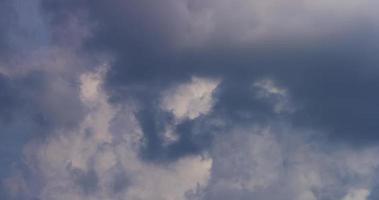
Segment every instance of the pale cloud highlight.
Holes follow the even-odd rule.
[[[214,101],[212,96],[214,91],[218,85],[220,81],[219,80],[215,80],[203,78],[193,77],[189,83],[185,83],[181,84],[170,90],[166,91],[161,104],[162,108],[173,113],[178,120],[187,119],[194,119],[201,115],[207,114],[211,109],[213,105]]]
[[[194,192],[207,184],[212,164],[212,159],[200,155],[184,157],[173,163],[165,164],[149,163],[140,159],[138,155],[138,146],[142,145],[140,129],[131,113],[123,113],[123,119],[129,119],[129,121],[123,121],[123,126],[135,129],[130,131],[126,129],[121,138],[115,139],[111,131],[113,122],[121,109],[108,104],[108,97],[104,92],[102,85],[106,68],[100,68],[94,72],[85,73],[81,77],[81,100],[89,111],[78,130],[51,136],[44,142],[32,142],[25,148],[26,165],[32,170],[32,176],[39,177],[39,182],[32,182],[20,174],[8,179],[5,183],[15,199],[22,198],[38,198],[42,200],[58,200],[71,199],[75,200],[90,199],[94,200],[101,199],[131,199],[148,200],[152,199],[163,200],[184,200],[188,192]]]

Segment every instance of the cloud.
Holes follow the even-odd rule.
[[[86,112],[80,102],[77,76],[91,63],[97,62],[91,59],[77,48],[77,46],[69,45],[63,46],[51,40],[51,36],[55,35],[50,28],[41,12],[39,0],[33,0],[26,3],[19,1],[1,1],[0,44],[0,78],[0,94],[0,136],[1,140],[0,159],[1,166],[0,176],[2,180],[10,176],[13,171],[22,171],[22,147],[33,140],[44,140],[57,129],[71,130],[77,126]],[[0,187],[0,198],[5,199],[6,188]],[[76,45],[80,46],[80,42],[76,40]]]
[[[177,86],[172,92],[170,91],[166,92],[169,93],[163,98],[162,102],[162,106],[164,110],[170,111],[180,120],[184,118],[194,119],[201,115],[209,112],[213,105],[212,94],[219,82],[219,81],[210,80],[193,77],[190,83]]]
[[[296,133],[296,130],[281,126],[272,125],[271,127],[262,127],[238,128],[232,132],[217,138],[211,151],[213,162],[212,172],[210,181],[201,199],[268,199],[297,199],[301,200],[332,199],[367,199],[375,180],[373,177],[377,172],[379,161],[376,157],[378,148],[367,148],[353,151],[349,148],[339,147],[331,149],[325,148],[323,144],[313,138],[311,133]]]
[[[371,0],[357,1],[347,1],[342,4],[337,1],[319,1],[315,2],[303,0],[292,0],[285,3],[277,0],[272,0],[263,2],[254,0],[242,1],[233,1],[227,0],[217,1],[213,0],[199,1],[180,1],[164,0],[159,3],[147,1],[123,1],[117,0],[105,2],[80,0],[67,2],[63,1],[44,1],[42,5],[50,11],[57,13],[57,18],[61,19],[71,13],[75,14],[78,10],[89,9],[89,13],[99,24],[99,37],[97,41],[115,49],[128,49],[127,44],[135,50],[146,47],[145,51],[150,53],[159,50],[160,44],[165,47],[180,46],[203,46],[215,43],[220,44],[224,43],[242,45],[247,43],[261,44],[268,41],[282,40],[301,41],[327,37],[349,28],[362,20],[374,20],[376,16],[373,8],[377,3]],[[112,35],[116,38],[105,38],[108,34]],[[129,31],[128,27],[133,27],[133,31]],[[126,20],[122,23],[121,17]],[[149,5],[148,10],[145,5]]]
[[[161,92],[188,81],[195,76],[223,80],[218,90],[218,97],[214,112],[225,112],[233,120],[238,121],[249,119],[266,121],[275,116],[262,101],[246,96],[252,83],[267,78],[286,88],[291,99],[297,103],[297,110],[288,117],[300,126],[316,128],[330,133],[331,138],[343,140],[358,145],[376,140],[376,102],[379,98],[371,92],[376,90],[378,70],[371,66],[376,66],[377,36],[375,2],[370,0],[358,2],[350,1],[341,4],[334,1],[292,1],[284,3],[275,0],[262,2],[254,1],[175,1],[165,0],[158,4],[146,1],[127,1],[91,2],[83,1],[66,3],[60,2],[44,2],[46,12],[58,19],[77,14],[78,10],[84,10],[89,14],[84,17],[93,27],[90,36],[85,41],[85,49],[92,52],[108,52],[114,59],[106,79],[106,84],[112,99],[120,103],[125,99],[135,98],[137,102],[155,107],[160,98]],[[59,19],[52,23],[59,27]],[[150,9],[145,9],[148,4]]]
[[[253,85],[258,91],[256,92],[257,98],[261,98],[266,100],[268,101],[272,101],[274,113],[290,112],[293,112],[295,108],[292,104],[291,106],[291,101],[289,97],[288,92],[285,88],[282,88],[276,85],[272,80],[268,79],[262,79],[264,80],[256,81]]]
[[[163,199],[259,199],[360,200],[375,199],[378,193],[377,168],[379,106],[377,56],[378,49],[377,2],[373,0],[352,1],[318,0],[263,1],[249,0],[161,0],[157,2],[142,0],[92,0],[32,0],[27,2],[3,0],[0,4],[0,176],[11,199]]]
[[[176,160],[168,162],[152,162],[140,159],[140,147],[144,145],[144,134],[133,110],[138,109],[131,104],[127,106],[109,104],[109,97],[104,90],[104,77],[109,66],[105,65],[93,71],[80,75],[80,98],[83,105],[89,111],[78,128],[69,132],[63,129],[49,136],[46,141],[35,141],[26,146],[24,153],[26,161],[27,174],[19,172],[7,179],[4,183],[10,192],[10,199],[26,199],[30,198],[47,199],[102,199],[106,198],[119,199],[184,199],[251,199],[315,199],[367,199],[375,183],[373,178],[379,164],[376,158],[378,151],[377,147],[367,147],[360,149],[352,149],[345,145],[328,148],[331,144],[317,137],[318,133],[310,130],[299,129],[280,123],[273,123],[268,126],[253,125],[249,126],[234,126],[227,131],[219,132],[207,154],[201,154],[182,156]],[[268,92],[282,94],[284,90],[269,88]],[[192,88],[194,82],[191,82],[187,87]]]
[[[358,190],[354,190],[348,193],[343,199],[344,200],[366,200],[369,195],[369,191],[368,191],[364,189],[356,189]]]
[[[8,30],[9,26],[9,22],[13,13],[11,9],[11,5],[10,1],[3,1],[0,3],[1,7],[1,12],[2,10],[0,25],[0,51],[2,54],[6,53],[9,49],[9,44],[7,44]],[[6,12],[7,11],[9,12]]]
[[[31,172],[28,176],[19,175],[12,177],[5,182],[7,187],[10,188],[11,195],[14,199],[25,198],[52,199],[102,199],[106,198],[121,199],[173,199],[185,199],[186,192],[202,187],[207,183],[212,163],[210,158],[198,156],[184,157],[173,163],[165,164],[146,163],[139,158],[136,146],[141,146],[141,136],[138,132],[139,128],[134,118],[127,113],[122,113],[129,116],[131,121],[122,121],[124,127],[129,129],[119,137],[115,138],[111,130],[112,123],[119,110],[108,103],[108,98],[102,88],[102,78],[105,72],[103,67],[97,71],[83,74],[81,78],[81,99],[84,105],[89,109],[89,113],[81,123],[79,128],[68,133],[51,135],[46,142],[31,144],[25,149],[26,163]],[[34,180],[27,177],[38,177],[39,184]]]

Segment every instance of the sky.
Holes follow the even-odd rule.
[[[160,0],[0,0],[0,199],[9,200],[284,200],[378,200],[379,194],[379,2],[374,0]]]

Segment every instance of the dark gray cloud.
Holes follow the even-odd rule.
[[[75,73],[83,67],[78,66],[75,71],[69,70],[73,68],[74,58],[67,54],[67,50],[47,45],[49,33],[39,12],[40,5],[38,0],[25,3],[18,1],[0,1],[1,18],[0,23],[0,144],[0,174],[2,187],[5,179],[20,169],[24,170],[23,155],[25,145],[31,141],[44,140],[49,136],[57,133],[57,129],[70,130],[77,126],[81,120],[85,111],[82,107],[78,94],[79,90],[77,86]],[[1,187],[0,196],[4,199],[8,199],[5,194],[7,190]],[[21,194],[15,199],[23,199],[25,194]],[[25,175],[31,171],[25,170]]]
[[[56,128],[60,129],[69,130],[77,126],[78,122],[82,119],[82,115],[84,111],[76,101],[78,100],[72,96],[64,96],[68,94],[76,95],[75,91],[54,91],[54,89],[48,87],[52,81],[48,75],[40,71],[31,72],[26,75],[13,76],[1,75],[0,88],[1,88],[0,97],[0,137],[1,143],[0,153],[1,157],[0,161],[1,165],[0,170],[1,170],[0,177],[3,179],[9,176],[18,168],[23,165],[22,157],[24,145],[33,140],[45,140],[48,136],[56,133]],[[3,196],[3,192],[0,192]],[[45,97],[50,96],[50,98]]]
[[[333,1],[308,2],[295,0],[284,3],[278,0],[264,1],[224,0],[188,1],[162,0],[158,2],[145,0],[113,0],[109,1],[69,0],[36,0],[27,5],[1,0],[0,43],[1,63],[0,74],[0,127],[4,144],[19,144],[12,148],[6,145],[0,151],[4,158],[0,163],[11,163],[20,153],[25,143],[30,140],[46,140],[45,144],[38,145],[31,152],[44,158],[26,157],[39,168],[29,173],[42,177],[38,188],[25,196],[49,199],[57,192],[57,199],[89,196],[98,199],[109,197],[120,199],[124,197],[148,199],[160,192],[157,199],[178,198],[177,194],[184,192],[193,199],[329,199],[347,199],[355,195],[362,199],[375,198],[375,191],[368,195],[372,185],[377,184],[364,179],[376,174],[377,162],[372,156],[378,143],[379,97],[379,71],[376,66],[379,62],[376,53],[379,49],[376,3],[370,0],[360,2],[348,1],[343,4]],[[169,193],[163,186],[154,191],[146,181],[146,176],[159,174],[152,182],[162,185],[161,179],[182,179],[191,175],[182,175],[187,169],[179,163],[207,166],[212,159],[209,183],[194,189],[192,180],[185,182],[183,187]],[[20,181],[11,179],[8,184],[16,192],[30,190],[29,182],[19,189]],[[272,132],[263,134],[253,127],[274,128]],[[59,172],[59,182],[49,176],[51,171]],[[98,72],[96,67],[104,63],[106,67],[105,72]],[[347,169],[340,174],[342,163],[347,163]],[[176,175],[171,175],[166,169],[177,169]],[[62,155],[62,159],[54,159],[50,154]],[[145,197],[138,192],[145,189],[149,191]],[[310,178],[305,174],[308,170],[315,173]],[[201,161],[196,160],[199,155],[208,157]],[[254,140],[272,147],[268,149]],[[297,140],[293,144],[285,138]],[[87,167],[93,161],[97,166]],[[225,145],[223,140],[232,142]],[[178,183],[168,181],[168,185]]]
[[[11,5],[11,1],[5,0],[1,0],[3,1],[0,1],[1,12],[0,29],[0,48],[1,58],[4,58],[4,54],[6,54],[10,49],[9,42],[8,44],[9,35],[10,31],[9,30],[11,26],[14,16],[14,12],[12,7]]]
[[[319,30],[320,37],[300,38],[279,37],[275,40],[269,38],[267,42],[244,43],[227,45],[237,34],[227,22],[219,24],[217,20],[209,25],[222,27],[229,40],[219,32],[213,32],[209,37],[216,39],[220,36],[223,40],[216,40],[206,45],[209,41],[204,41],[205,45],[179,49],[178,44],[182,38],[181,34],[191,33],[191,19],[180,11],[185,10],[195,16],[207,9],[212,11],[213,2],[196,3],[186,2],[163,1],[158,4],[146,1],[117,1],[88,3],[84,1],[67,3],[46,1],[44,7],[58,19],[65,19],[66,15],[74,14],[79,10],[87,10],[90,19],[96,23],[92,37],[87,42],[87,46],[90,50],[109,51],[115,56],[106,83],[115,101],[132,96],[145,104],[150,114],[140,114],[153,119],[160,108],[152,108],[159,97],[160,92],[173,85],[187,80],[192,76],[222,77],[223,83],[219,89],[214,112],[221,113],[236,121],[246,120],[253,121],[270,120],[274,115],[267,104],[248,95],[252,83],[263,77],[272,78],[288,90],[294,101],[302,106],[290,116],[295,124],[330,132],[332,137],[351,142],[371,142],[377,139],[378,126],[376,122],[378,118],[377,96],[373,91],[377,91],[379,71],[374,68],[377,62],[375,53],[378,48],[377,30],[373,19],[363,15],[345,14],[350,21],[346,23],[337,16],[329,22],[336,27],[330,27],[329,34],[321,34],[327,30]],[[151,123],[147,132],[159,132]],[[301,34],[304,30],[300,28],[292,30]],[[280,27],[281,19],[272,26]],[[279,29],[274,35],[282,35]],[[252,15],[259,21],[261,17]],[[309,20],[302,23],[314,23]],[[283,35],[288,34],[283,29]]]
[[[95,192],[97,189],[98,191],[98,178],[96,172],[92,170],[90,170],[87,172],[85,172],[80,169],[70,169],[72,173],[72,176],[75,181],[75,182],[84,193],[88,195]]]

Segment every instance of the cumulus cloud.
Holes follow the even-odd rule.
[[[70,12],[73,7],[79,10],[85,10],[89,13],[87,20],[95,24],[91,36],[86,41],[90,50],[108,52],[114,56],[114,60],[107,76],[106,84],[114,100],[120,102],[125,98],[136,97],[139,102],[155,107],[160,100],[161,92],[188,81],[194,76],[223,79],[219,89],[215,112],[224,112],[236,121],[251,119],[258,120],[272,118],[272,114],[262,101],[246,96],[249,92],[251,83],[268,77],[288,90],[288,96],[298,104],[290,117],[300,126],[313,126],[331,133],[335,137],[340,137],[343,132],[347,134],[346,140],[355,143],[367,142],[376,138],[376,116],[373,110],[377,110],[376,102],[379,97],[369,92],[376,90],[377,70],[371,66],[376,66],[376,56],[373,52],[378,50],[378,43],[375,7],[377,3],[370,0],[357,2],[349,1],[342,4],[335,1],[291,1],[287,2],[273,1],[175,1],[165,0],[158,4],[146,1],[118,1],[100,2],[60,3],[44,2],[45,7],[52,15],[59,19],[68,14],[76,15],[76,11]],[[359,131],[365,137],[357,137]],[[348,109],[353,105],[357,109]]]
[[[184,199],[187,192],[195,191],[206,185],[212,164],[212,160],[206,157],[196,156],[183,158],[174,163],[166,164],[160,164],[146,163],[139,159],[136,146],[140,145],[142,135],[139,133],[140,129],[134,118],[129,116],[130,121],[123,121],[125,127],[129,127],[121,138],[114,138],[110,128],[118,110],[107,102],[107,96],[102,89],[103,76],[105,72],[102,67],[98,71],[91,73],[86,73],[81,76],[81,100],[89,112],[78,129],[68,133],[51,136],[46,142],[33,144],[25,149],[27,167],[31,168],[33,177],[38,177],[40,184],[36,185],[35,181],[18,175],[7,180],[5,185],[10,188],[11,196],[15,199],[23,198],[54,199],[102,199],[106,198],[119,199],[170,199],[174,200]]]
[[[28,174],[18,172],[3,182],[10,193],[10,199],[79,199],[139,199],[143,200],[158,199],[166,200],[189,199],[285,199],[314,200],[321,199],[366,200],[375,184],[374,175],[377,171],[379,161],[376,157],[379,150],[376,146],[353,150],[347,146],[327,147],[331,143],[324,143],[322,139],[316,137],[314,132],[274,123],[269,126],[234,127],[227,132],[219,132],[207,154],[183,156],[177,160],[166,163],[158,163],[146,161],[140,158],[139,151],[144,142],[144,134],[134,114],[135,107],[131,104],[123,106],[109,104],[109,97],[103,88],[105,72],[109,66],[104,65],[91,72],[86,72],[80,76],[80,96],[81,102],[88,112],[78,128],[69,132],[50,135],[46,141],[36,141],[28,145],[24,152]],[[264,90],[264,94],[284,94],[285,90],[264,81],[254,85]],[[192,88],[199,85],[192,83],[177,88]],[[179,93],[168,93],[173,95],[184,94],[182,89]],[[216,87],[216,83],[206,92],[210,92]],[[186,109],[191,107],[187,104]],[[55,130],[61,132],[66,130]]]
[[[294,199],[305,200],[328,199],[367,199],[374,182],[373,176],[377,173],[379,162],[375,155],[379,152],[377,147],[353,151],[345,147],[340,147],[332,150],[328,150],[314,139],[310,141],[305,134],[291,133],[297,130],[279,127],[238,129],[217,139],[212,150],[213,165],[210,183],[204,191],[204,199]],[[282,132],[287,129],[287,134]]]
[[[213,102],[212,95],[219,82],[219,81],[203,79],[201,78],[193,77],[190,83],[177,86],[176,88],[167,92],[168,94],[163,97],[162,104],[163,109],[171,112],[180,120],[184,118],[192,119],[196,118],[201,115],[209,112],[213,106]]]
[[[261,1],[251,0],[162,0],[158,1],[136,0],[31,0],[27,2],[4,0],[0,2],[0,177],[4,186],[0,191],[0,199],[53,199],[211,200],[215,199],[346,200],[371,200],[378,196],[378,115],[379,87],[377,53],[379,49],[377,2],[373,0],[354,1],[318,0]]]
[[[96,59],[92,59],[77,47],[84,41],[76,41],[75,45],[63,45],[51,39],[56,35],[47,21],[41,7],[39,0],[33,0],[28,2],[14,1],[1,1],[0,44],[1,55],[0,60],[0,94],[0,133],[1,142],[0,157],[1,168],[0,176],[2,180],[9,176],[13,170],[19,170],[21,164],[23,146],[31,140],[37,140],[45,138],[57,129],[70,130],[77,126],[86,111],[80,103],[78,83],[78,75],[90,67],[92,63],[97,63]],[[0,199],[8,199],[4,195],[7,189],[0,187]],[[66,29],[62,25],[60,29]],[[87,25],[81,28],[86,29]]]
[[[356,189],[358,190],[354,190],[348,193],[343,199],[344,200],[366,200],[369,194],[369,191],[365,189]]]

